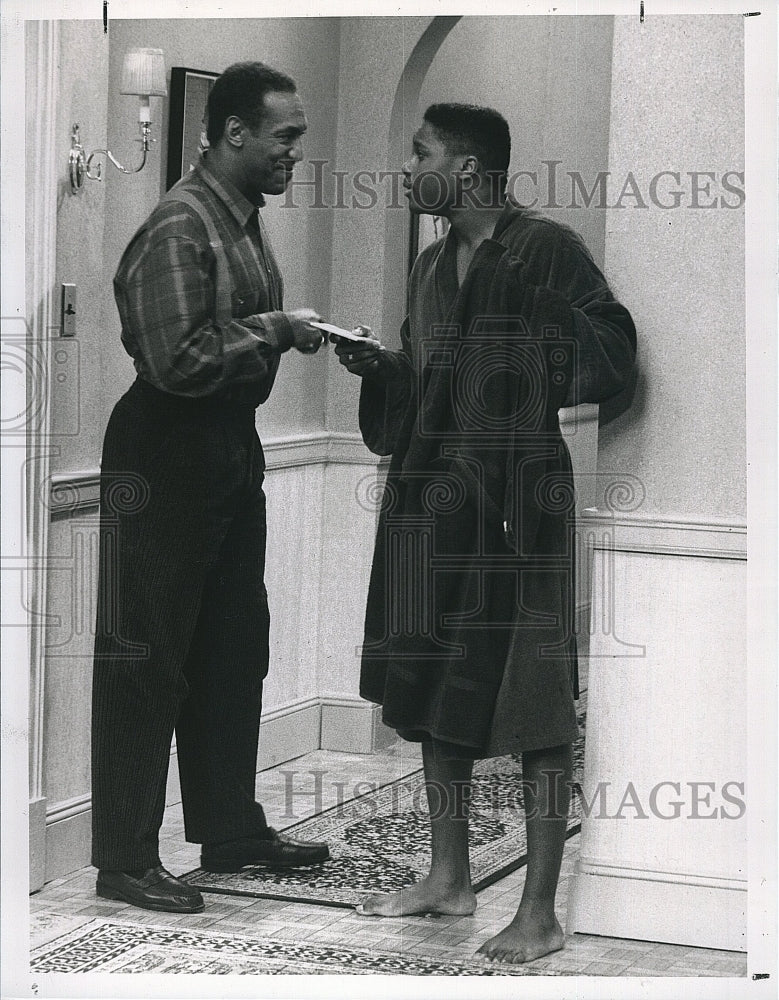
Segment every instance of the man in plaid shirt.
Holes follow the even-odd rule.
[[[255,428],[255,408],[269,397],[283,351],[317,352],[323,337],[309,322],[321,319],[311,308],[284,312],[282,279],[258,210],[267,194],[283,194],[301,157],[306,118],[293,80],[259,62],[231,65],[215,83],[208,101],[208,150],[199,164],[166,194],[125,250],[115,278],[115,295],[122,325],[122,341],[136,366],[137,380],[115,406],[106,431],[101,470],[101,557],[93,688],[92,753],[93,863],[98,869],[97,894],[150,909],[190,913],[204,909],[201,893],[162,868],[158,845],[172,737],[175,729],[186,837],[202,846],[201,865],[213,871],[236,871],[249,863],[286,867],[319,863],[329,858],[327,845],[294,842],[269,827],[254,792],[263,678],[267,675],[269,616],[264,580],[265,536],[264,457]]]

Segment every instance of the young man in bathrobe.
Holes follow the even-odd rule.
[[[413,155],[403,168],[405,192],[412,212],[447,217],[450,232],[420,253],[410,276],[408,310],[398,353],[342,340],[336,348],[343,366],[361,378],[360,425],[366,443],[375,453],[392,455],[376,544],[367,606],[360,694],[383,707],[383,720],[404,738],[421,742],[431,819],[432,861],[428,877],[405,890],[368,897],[358,908],[364,915],[395,916],[417,913],[471,914],[477,906],[469,871],[468,818],[473,760],[521,752],[528,849],[527,879],[517,913],[509,925],[480,948],[483,954],[510,962],[526,962],[563,947],[564,935],[553,910],[570,804],[571,746],[578,733],[574,701],[578,694],[573,615],[573,475],[557,417],[560,406],[609,399],[630,385],[637,339],[630,315],[615,299],[580,238],[569,229],[522,208],[505,193],[511,141],[506,121],[494,110],[465,105],[441,104],[430,107],[413,139]]]

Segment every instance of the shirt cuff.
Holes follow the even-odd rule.
[[[293,346],[294,338],[292,326],[285,312],[279,311],[263,314],[263,322],[266,332],[266,342],[271,346],[282,352],[286,351]]]
[[[274,311],[246,317],[243,319],[235,321],[246,328],[271,348],[280,352],[286,351],[293,346],[294,340],[292,327],[288,316],[283,311]]]

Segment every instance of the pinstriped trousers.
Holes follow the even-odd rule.
[[[138,379],[115,407],[106,432],[101,471],[101,542],[92,708],[92,864],[99,868],[117,870],[145,869],[159,864],[159,831],[163,817],[171,743],[175,729],[186,839],[198,843],[218,842],[264,832],[268,824],[254,794],[262,689],[268,666],[269,613],[264,578],[266,532],[263,453],[254,426],[254,408],[220,401],[171,396]]]

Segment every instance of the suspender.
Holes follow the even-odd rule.
[[[185,189],[177,189],[166,196],[166,200],[182,202],[186,204],[194,210],[202,221],[206,231],[210,245],[215,255],[216,264],[215,317],[216,324],[220,326],[228,326],[232,319],[232,285],[229,265],[223,243],[219,238],[214,222],[200,201],[189,191]]]

